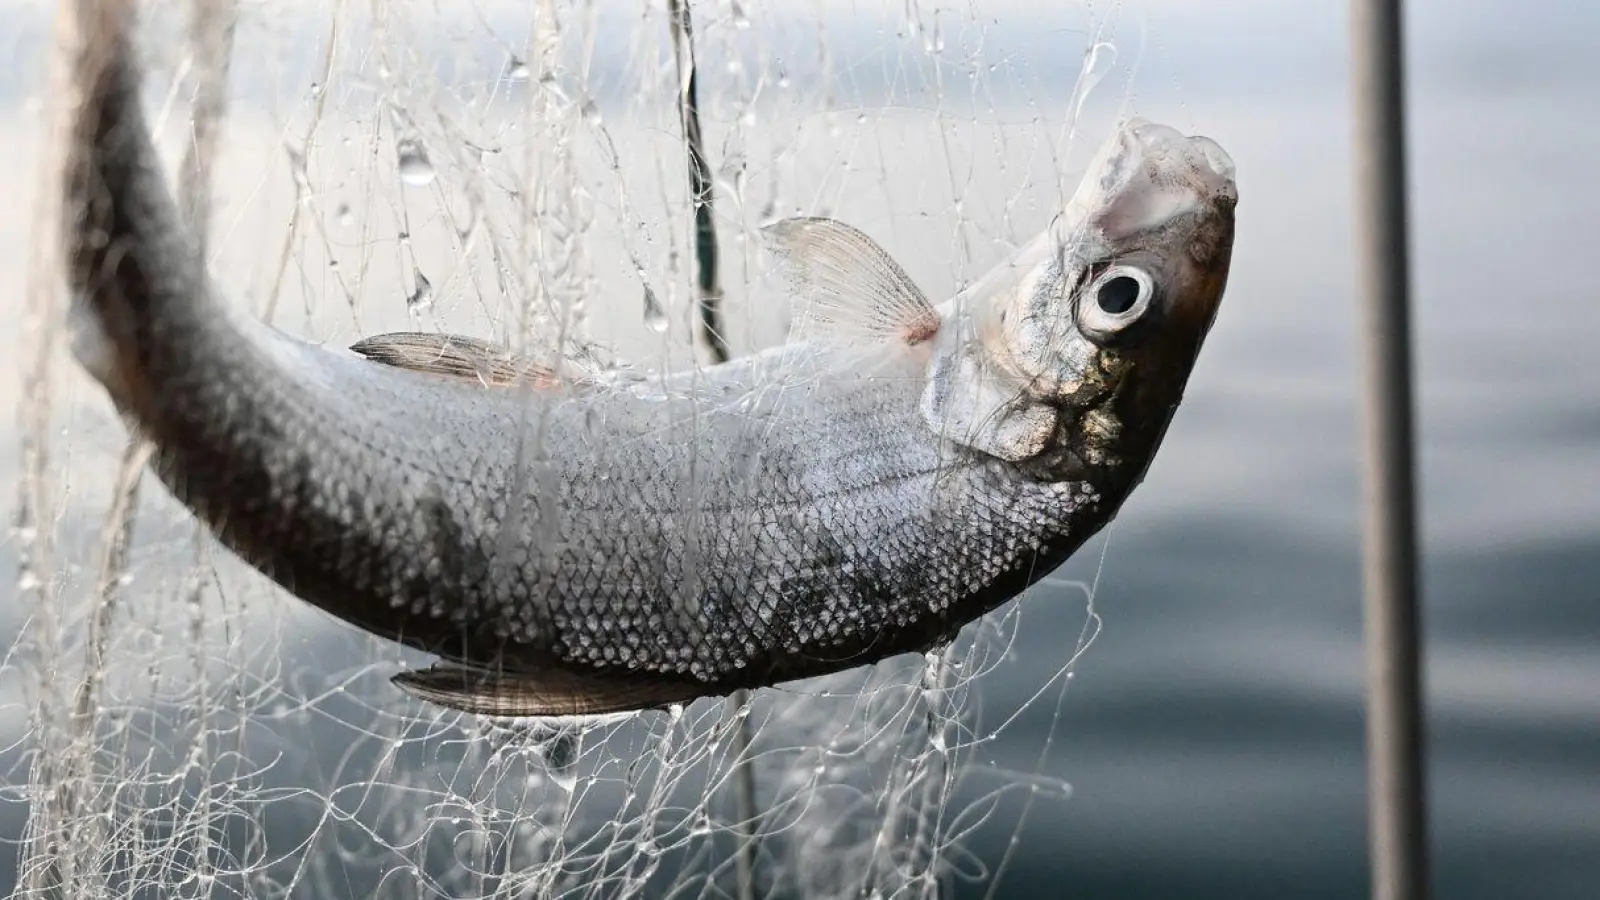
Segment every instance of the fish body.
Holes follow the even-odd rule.
[[[796,342],[709,368],[625,379],[592,370],[579,360],[519,360],[472,339],[433,335],[379,335],[347,353],[306,344],[247,317],[218,298],[170,200],[142,115],[124,20],[105,13],[77,63],[81,91],[66,187],[77,354],[136,432],[154,444],[153,471],[235,554],[307,602],[369,632],[440,656],[441,665],[396,677],[404,689],[451,707],[493,715],[591,714],[657,706],[841,670],[936,645],[1051,572],[1110,520],[1144,474],[1176,407],[1227,280],[1236,196],[1231,163],[1213,143],[1135,120],[1117,131],[1053,227],[994,275],[936,307],[869,237],[831,220],[790,220],[769,228],[767,238],[809,309]]]

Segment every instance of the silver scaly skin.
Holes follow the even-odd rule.
[[[650,707],[841,670],[937,644],[1049,573],[1109,521],[1146,470],[1176,407],[1227,280],[1236,197],[1231,164],[1215,143],[1135,120],[1116,132],[1053,227],[989,278],[936,308],[865,234],[830,220],[788,220],[766,230],[776,256],[812,307],[799,342],[700,371],[625,380],[590,375],[579,361],[519,361],[469,338],[385,334],[344,353],[303,343],[242,315],[217,297],[171,203],[140,108],[125,2],[80,3],[85,33],[67,183],[69,268],[79,357],[133,428],[155,444],[154,472],[231,550],[302,599],[365,630],[440,656],[440,666],[396,677],[405,689],[451,707],[493,715],[590,714]]]

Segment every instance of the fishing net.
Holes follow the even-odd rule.
[[[10,651],[0,660],[2,887],[42,897],[903,897],[998,889],[1031,807],[1068,795],[1046,765],[1072,667],[1099,627],[1089,588],[1060,576],[970,628],[948,648],[818,680],[605,721],[508,721],[460,715],[404,697],[387,678],[426,659],[334,624],[222,552],[149,477],[105,398],[65,355],[52,186],[60,146],[45,124],[60,113],[44,78],[15,113],[41,176],[28,257],[10,260],[19,433],[2,460],[16,489],[0,560],[16,588],[0,616]],[[722,333],[736,356],[784,341],[793,303],[765,277],[757,228],[784,215],[832,215],[879,240],[937,302],[969,283],[1046,225],[1132,93],[1142,26],[1118,4],[776,4],[696,2],[686,23],[667,2],[151,4],[140,24],[148,109],[216,279],[232,299],[290,332],[338,347],[381,330],[434,330],[482,335],[516,348],[568,348],[594,338],[636,367],[675,368],[707,364],[695,289],[706,262],[696,240],[683,99],[692,69],[719,257]],[[1023,619],[1059,630],[1058,658],[1001,704],[984,689],[1017,665],[1011,645]],[[46,12],[23,6],[15,16],[43,72],[55,56]],[[1023,715],[1043,724],[1008,744],[1008,728]]]

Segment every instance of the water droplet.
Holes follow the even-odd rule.
[[[23,569],[18,577],[17,584],[18,589],[22,591],[31,591],[39,589],[43,584],[37,573],[30,569]]]
[[[512,57],[508,64],[506,77],[511,81],[516,82],[524,82],[530,79],[530,72],[528,66],[520,58]]]
[[[414,187],[426,186],[434,180],[436,174],[432,164],[423,146],[416,139],[408,138],[400,141],[397,148],[399,177],[403,184]]]
[[[592,99],[586,99],[581,106],[580,110],[580,114],[583,120],[591,125],[596,126],[603,124],[603,115]]]
[[[575,791],[577,779],[575,769],[565,769],[559,770],[552,768],[549,773],[551,781],[566,794],[570,795]]]
[[[565,792],[570,794],[575,790],[577,774],[576,765],[580,749],[580,738],[568,730],[562,730],[551,735],[540,748],[546,761],[548,774],[552,781]]]
[[[731,4],[731,17],[735,28],[742,30],[749,28],[751,23],[742,5],[736,0],[732,0]]]
[[[654,291],[649,284],[645,282],[643,290],[643,300],[644,304],[643,319],[645,327],[651,331],[659,334],[668,331],[669,323],[665,309]]]
[[[336,220],[339,225],[345,227],[349,227],[353,222],[353,217],[352,212],[348,204],[344,203],[340,203],[336,209],[335,214]]]
[[[433,299],[433,288],[431,284],[418,267],[414,269],[415,290],[407,299],[407,305],[413,311],[420,311],[430,307]]]
[[[323,85],[318,82],[312,82],[309,89],[309,94],[311,98],[316,98],[322,95],[324,89]]]
[[[864,125],[867,121],[867,117],[865,113],[858,113],[855,123]]]
[[[743,183],[747,167],[747,163],[743,154],[736,151],[729,154],[718,169],[717,178],[722,188],[729,193],[737,195],[742,193]]]
[[[684,706],[680,703],[674,703],[669,705],[668,709],[669,719],[673,722],[677,722],[682,718],[684,711]]]

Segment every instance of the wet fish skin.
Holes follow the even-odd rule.
[[[1193,207],[1148,227],[1125,208],[1107,225],[1107,204],[1076,210],[1074,224],[1020,255],[1015,277],[985,284],[939,307],[936,334],[920,312],[906,320],[905,340],[861,341],[822,336],[702,370],[627,384],[596,384],[580,374],[540,388],[488,385],[312,347],[244,316],[216,297],[172,204],[141,112],[125,21],[102,17],[79,59],[80,102],[67,181],[69,278],[75,292],[76,352],[132,426],[155,444],[154,472],[234,553],[306,601],[369,632],[442,656],[446,664],[401,678],[408,690],[454,708],[500,715],[589,714],[654,706],[840,670],[937,644],[1052,571],[1109,520],[1143,475],[1177,404],[1225,282],[1232,237],[1231,166]],[[1081,292],[1109,262],[1130,255],[1163,280],[1162,313],[1128,340],[1084,336]],[[1134,127],[1105,166],[1154,162]],[[881,271],[879,283],[913,309],[921,292]]]

